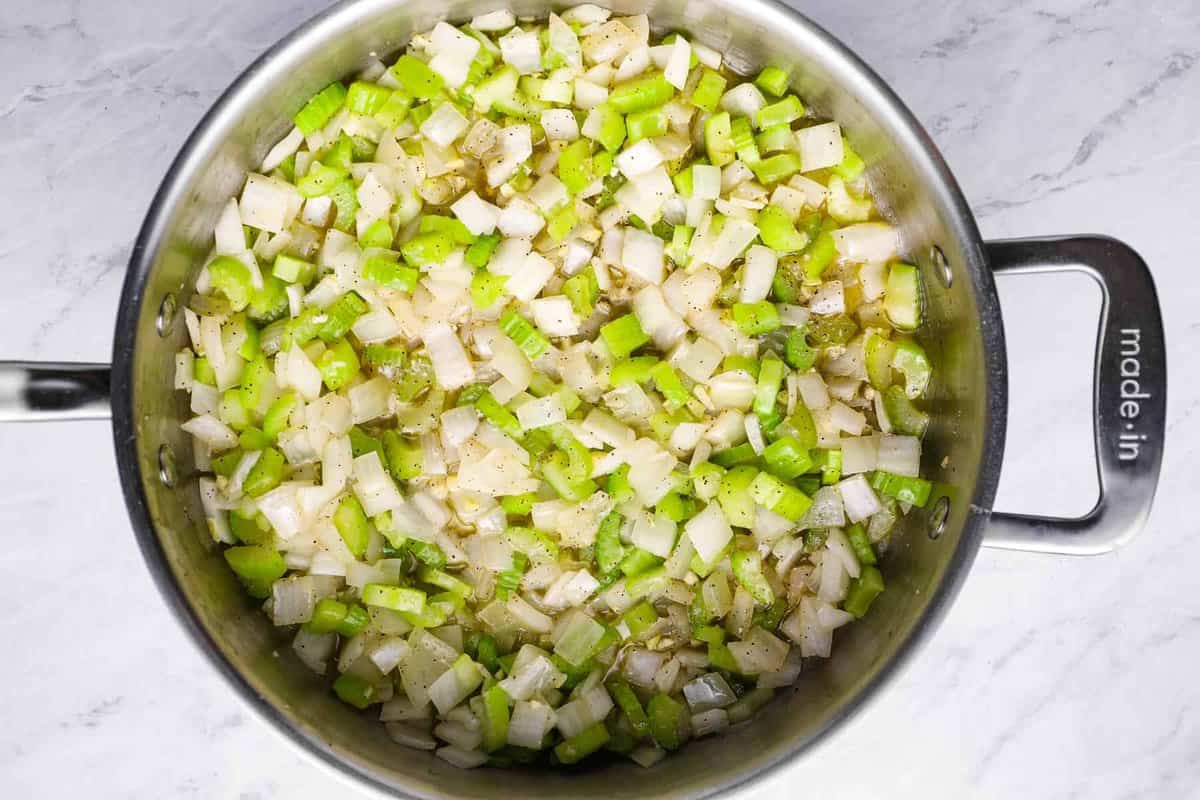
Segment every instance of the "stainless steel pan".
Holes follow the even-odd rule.
[[[373,720],[343,705],[284,648],[262,614],[244,595],[206,533],[193,477],[188,437],[178,428],[187,415],[186,398],[170,390],[174,353],[186,342],[181,309],[192,277],[210,246],[213,226],[223,202],[239,190],[242,176],[290,126],[289,116],[313,91],[361,67],[368,53],[389,54],[440,18],[461,19],[503,6],[503,0],[362,0],[332,7],[272,48],[242,75],[203,119],[162,181],[133,251],[117,318],[113,366],[0,364],[0,419],[63,419],[112,415],[119,471],[133,528],[160,590],[196,643],[242,698],[305,750],[363,783],[400,796],[492,798],[499,781],[508,795],[526,798],[700,797],[750,781],[794,758],[879,691],[929,633],[958,590],[980,545],[1078,554],[1106,552],[1134,535],[1146,521],[1161,464],[1166,398],[1165,352],[1159,307],[1150,274],[1140,256],[1119,241],[1094,236],[985,243],[948,168],[912,114],[862,61],[812,22],[772,0],[614,0],[616,12],[648,13],[657,30],[682,29],[725,54],[730,64],[748,73],[769,62],[790,69],[797,89],[815,108],[841,121],[869,164],[872,183],[903,231],[908,255],[924,272],[928,324],[920,334],[937,367],[925,460],[949,495],[923,516],[912,516],[885,565],[889,588],[865,620],[839,632],[835,657],[806,671],[799,683],[753,721],[723,736],[697,741],[649,770],[624,762],[580,772],[463,770],[390,742]],[[1094,410],[1101,497],[1093,511],[1078,519],[1017,516],[991,510],[1003,456],[1007,391],[1005,346],[992,274],[1002,272],[1080,270],[1097,280],[1104,293],[1096,356]],[[533,0],[517,0],[517,13],[542,16],[550,6]]]

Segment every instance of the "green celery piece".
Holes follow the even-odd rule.
[[[711,115],[705,122],[704,129],[705,146],[708,158],[713,165],[724,166],[734,160],[735,151],[732,139],[732,125],[729,113],[725,111]]]
[[[454,239],[444,232],[421,233],[401,245],[401,252],[406,262],[417,267],[428,266],[441,263],[449,256],[456,246]]]
[[[392,94],[393,90],[377,84],[364,81],[355,81],[350,86],[347,93],[345,102],[348,109],[353,113],[369,116],[373,116],[384,108]]]
[[[683,705],[666,694],[656,694],[651,699],[647,707],[650,728],[654,739],[659,746],[667,750],[677,749],[682,743],[679,728],[685,710]]]
[[[253,290],[250,269],[239,260],[230,256],[218,256],[206,267],[212,287],[226,297],[234,311],[241,311],[249,305]]]
[[[272,275],[288,283],[294,283],[304,285],[311,283],[316,274],[316,265],[312,263],[289,255],[285,253],[279,253],[276,257],[272,270]]]
[[[757,223],[763,243],[780,253],[786,253],[798,251],[804,248],[808,242],[808,238],[806,234],[797,230],[789,213],[779,206],[773,205],[768,205],[761,210],[757,217]]]
[[[350,552],[355,558],[360,559],[365,555],[370,539],[370,529],[368,521],[360,503],[351,493],[343,498],[334,514],[333,519],[334,524]]]
[[[555,746],[554,753],[560,763],[565,764],[574,764],[592,754],[609,742],[610,734],[602,722],[598,722]]]
[[[323,89],[311,98],[299,112],[293,117],[293,121],[303,134],[307,136],[323,127],[344,104],[347,94],[345,86],[339,82],[334,82]]]
[[[761,71],[754,81],[756,86],[771,95],[778,97],[786,93],[789,82],[789,75],[783,70],[774,66],[768,66]]]
[[[482,746],[485,752],[495,752],[506,745],[510,718],[509,705],[510,699],[505,691],[498,683],[482,692],[483,703],[482,726]]]
[[[513,340],[529,359],[533,360],[540,356],[550,346],[547,338],[522,316],[518,312],[510,310],[500,317],[500,328],[509,338]]]
[[[397,430],[387,430],[382,435],[381,441],[386,457],[387,469],[395,480],[409,480],[419,477],[422,473],[424,465],[423,450],[419,442],[406,440]]]
[[[746,528],[752,527],[755,513],[755,502],[750,493],[750,486],[757,479],[759,472],[752,466],[737,466],[728,470],[722,478],[717,496],[717,500],[730,525]]]
[[[249,497],[258,497],[275,488],[281,483],[286,463],[283,454],[275,448],[268,448],[263,450],[246,477],[243,483],[243,490]]]
[[[643,331],[635,315],[630,313],[606,323],[600,329],[600,333],[614,358],[622,358],[626,357],[643,345],[650,341],[650,337]]]
[[[891,364],[906,377],[905,393],[911,401],[922,396],[928,387],[932,373],[932,365],[925,351],[917,342],[910,340],[897,341]]]
[[[626,138],[627,130],[624,117],[607,102],[593,109],[593,113],[597,114],[600,120],[599,131],[595,139],[610,153],[616,153]]]
[[[325,321],[321,323],[317,330],[318,335],[326,342],[332,342],[345,336],[350,330],[357,318],[368,311],[369,307],[365,300],[355,292],[351,291],[342,295],[324,311]]]
[[[710,114],[715,111],[720,100],[724,93],[728,81],[719,73],[709,68],[705,68],[690,100],[691,104]]]
[[[757,550],[735,550],[730,557],[731,567],[735,578],[742,587],[746,589],[759,605],[769,605],[774,602],[774,594],[768,581],[763,573],[763,567],[761,557]]]
[[[330,597],[324,597],[317,602],[310,620],[304,624],[304,629],[314,634],[323,634],[335,632],[344,622],[348,613],[348,609],[346,605]]]
[[[382,584],[368,583],[362,589],[362,600],[366,605],[384,608],[394,611],[420,614],[425,607],[427,593],[410,587],[392,586]]]
[[[903,476],[881,470],[874,472],[871,482],[872,487],[882,493],[914,506],[923,507],[927,504],[932,490],[932,482],[916,477]]]
[[[749,336],[756,336],[768,333],[777,329],[781,326],[780,314],[773,304],[766,300],[753,303],[735,303],[732,308],[732,315],[737,326],[741,332]]]
[[[792,480],[809,471],[813,465],[808,448],[803,447],[795,436],[789,435],[780,437],[766,447],[762,454],[767,470],[778,477],[786,481]]]
[[[282,555],[271,547],[260,545],[229,546],[223,553],[225,560],[237,575],[245,581],[270,582],[279,579],[286,573],[286,567]]]
[[[806,372],[814,366],[817,358],[817,351],[807,341],[806,326],[790,329],[785,344],[785,359],[790,366],[799,372]]]
[[[657,107],[667,102],[675,93],[675,87],[670,84],[661,72],[654,72],[649,75],[624,82],[615,86],[606,101],[609,106],[620,114],[628,114]]]
[[[860,578],[851,579],[843,605],[843,609],[857,618],[861,618],[865,615],[876,598],[883,592],[885,587],[881,572],[874,566],[865,566],[862,570]]]
[[[357,355],[348,341],[342,338],[322,353],[318,361],[317,366],[322,375],[325,386],[331,391],[336,391],[348,383],[358,373],[360,365]]]
[[[869,537],[865,529],[861,524],[855,523],[845,528],[845,534],[858,561],[863,565],[877,565],[877,559]]]
[[[342,673],[333,684],[334,691],[340,700],[360,710],[366,709],[374,699],[376,691],[374,685],[362,678],[351,673]]]
[[[782,99],[759,110],[756,116],[758,127],[763,129],[782,124],[790,124],[804,115],[805,111],[799,99],[794,95],[788,95]]]
[[[426,64],[413,56],[407,54],[400,57],[390,69],[392,75],[410,95],[421,100],[431,100],[439,95],[444,85],[443,79]]]

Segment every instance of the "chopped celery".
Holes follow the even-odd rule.
[[[798,327],[790,330],[785,343],[785,359],[788,365],[800,372],[805,372],[812,368],[816,362],[817,352],[807,341],[806,327]]]
[[[386,466],[392,477],[398,480],[410,480],[418,477],[422,474],[424,463],[423,449],[418,442],[410,441],[394,430],[384,431],[381,442],[386,458]]]
[[[749,528],[754,524],[755,501],[750,492],[752,485],[759,476],[758,470],[751,466],[743,465],[730,468],[722,478],[717,496],[717,500],[730,525]]]
[[[811,499],[801,491],[764,472],[757,475],[749,488],[754,502],[792,521],[798,521],[812,504]]]
[[[384,608],[394,611],[418,614],[424,609],[426,600],[426,593],[420,590],[406,587],[369,583],[364,586],[362,592],[362,600],[366,605]]]
[[[649,719],[641,703],[633,689],[625,679],[615,675],[606,682],[606,687],[618,707],[625,716],[636,735],[642,738],[649,736],[651,732]]]
[[[541,355],[549,346],[549,341],[536,328],[517,312],[510,310],[500,317],[500,329],[511,339],[531,361]]]
[[[789,213],[779,206],[773,205],[768,205],[759,212],[756,222],[763,242],[769,247],[779,252],[794,252],[803,249],[808,243],[808,238],[806,234],[797,230]]]
[[[437,232],[421,233],[401,245],[401,252],[406,262],[416,267],[429,266],[443,262],[455,248],[456,244],[453,238],[445,232]]]
[[[611,354],[616,358],[623,358],[628,356],[640,347],[650,341],[650,337],[643,331],[636,316],[630,313],[611,321],[600,327],[600,333]]]
[[[330,391],[336,391],[348,383],[358,374],[360,364],[356,352],[345,338],[339,340],[323,352],[318,361],[317,365],[325,385]]]
[[[371,534],[368,521],[360,503],[353,495],[347,495],[340,502],[334,514],[333,519],[334,524],[350,552],[357,558],[361,558],[365,555],[370,539]]]
[[[402,264],[398,258],[377,254],[367,256],[364,260],[362,271],[363,278],[386,288],[406,292],[412,292],[416,287],[420,277],[420,273],[417,269]]]
[[[762,558],[756,550],[735,550],[730,557],[731,569],[736,580],[754,598],[755,602],[761,605],[769,605],[774,602],[774,593],[763,572]]]
[[[489,234],[477,238],[466,250],[465,257],[467,263],[479,269],[485,268],[501,240],[500,234]]]
[[[915,406],[901,387],[897,385],[893,385],[884,390],[883,401],[884,408],[893,429],[896,433],[908,435],[923,436],[929,424],[929,415],[923,412]]]
[[[711,116],[705,121],[704,134],[707,157],[713,165],[723,166],[733,161],[735,156],[735,150],[732,139],[731,119],[728,112],[720,112]]]
[[[789,81],[789,75],[783,70],[774,66],[768,66],[763,69],[755,79],[754,84],[767,93],[779,97],[786,93]]]
[[[705,68],[692,94],[690,101],[693,105],[708,113],[714,112],[725,90],[727,83],[726,79],[716,71]]]
[[[237,575],[245,581],[268,582],[281,578],[287,571],[282,555],[271,547],[259,545],[245,545],[227,548],[224,552],[225,560]]]
[[[243,490],[249,497],[258,497],[276,487],[282,482],[285,465],[285,460],[283,454],[275,448],[268,448],[262,451],[247,475],[243,483]]]
[[[343,105],[347,96],[347,90],[341,82],[334,82],[323,89],[311,98],[305,105],[293,118],[294,123],[306,136],[322,128]]]
[[[374,699],[376,691],[375,686],[363,678],[351,673],[344,673],[336,679],[332,687],[340,700],[360,710],[366,709]]]
[[[774,475],[786,481],[790,481],[809,471],[813,465],[809,450],[801,446],[800,441],[794,436],[789,435],[780,437],[766,447],[762,455],[766,469]]]
[[[470,291],[473,305],[477,309],[489,309],[502,297],[507,280],[507,276],[493,274],[481,269],[472,276]]]
[[[616,85],[608,96],[606,104],[620,114],[628,114],[657,107],[668,101],[675,93],[675,87],[670,84],[661,72],[654,72],[645,77],[635,79]]]
[[[895,327],[901,330],[911,331],[919,327],[921,320],[921,290],[920,273],[916,266],[903,263],[894,263],[890,268],[886,282],[885,301],[885,308],[888,318]]]
[[[634,142],[643,139],[661,136],[667,133],[668,129],[667,115],[662,107],[658,107],[632,113],[627,116],[626,123],[629,141]]]
[[[562,764],[574,764],[598,750],[610,740],[610,734],[602,722],[598,722],[558,744],[554,749],[555,756]]]
[[[734,321],[741,332],[749,336],[754,336],[768,333],[780,327],[781,323],[779,314],[774,305],[767,301],[761,301],[756,303],[735,303],[732,309]]]
[[[682,743],[680,728],[684,713],[684,706],[679,702],[666,694],[656,694],[651,698],[647,708],[650,729],[653,737],[659,746],[667,750],[677,749]]]
[[[903,476],[880,470],[874,473],[871,482],[872,487],[883,494],[891,496],[902,502],[919,507],[924,507],[928,502],[932,489],[932,483],[922,478]]]
[[[594,269],[589,265],[582,271],[567,279],[563,285],[563,293],[571,302],[573,310],[584,319],[590,317],[595,307],[596,302],[599,296],[599,289]]]
[[[884,583],[881,572],[874,566],[865,566],[859,578],[851,579],[843,605],[843,609],[859,619],[865,615],[874,601],[884,590]]]
[[[766,106],[759,110],[756,117],[759,128],[767,128],[781,124],[788,124],[803,116],[805,111],[799,99],[794,95],[789,95],[774,103]]]
[[[429,100],[437,96],[442,90],[444,81],[441,76],[436,73],[425,64],[414,57],[406,54],[400,57],[390,69],[392,75],[403,87],[410,94],[417,99]]]
[[[775,408],[785,370],[783,363],[778,358],[770,357],[762,360],[758,377],[753,404],[753,411],[760,416],[770,414]]]
[[[913,340],[903,340],[896,343],[891,365],[905,376],[905,393],[909,399],[915,399],[921,397],[925,392],[931,379],[932,369],[930,360],[922,347]]]
[[[369,309],[369,305],[355,292],[351,291],[341,296],[325,310],[325,321],[318,327],[317,332],[320,337],[327,342],[332,342],[345,336],[350,330],[355,320]]]

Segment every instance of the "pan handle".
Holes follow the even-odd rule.
[[[111,417],[110,398],[110,366],[103,364],[80,364],[13,362],[0,362],[0,422],[54,421],[88,419],[107,419]]]
[[[1076,271],[1089,275],[1101,286],[1102,302],[1096,353],[1093,396],[1094,432],[1100,493],[1096,506],[1079,518],[1064,518],[992,512],[985,536],[984,546],[1010,549],[1081,555],[1106,553],[1128,542],[1146,523],[1159,478],[1164,445],[1167,381],[1165,344],[1161,311],[1152,277],[1143,259],[1130,246],[1106,236],[1082,236],[1065,238],[1038,238],[994,241],[986,244],[993,271],[1001,274]]]

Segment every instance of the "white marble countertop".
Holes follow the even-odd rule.
[[[747,796],[1117,798],[1200,797],[1200,686],[1193,673],[1200,651],[1200,607],[1188,542],[1199,532],[1189,504],[1195,502],[1200,382],[1188,369],[1200,337],[1196,198],[1200,185],[1200,7],[1176,0],[1112,3],[1105,0],[892,0],[886,3],[793,2],[865,55],[923,120],[955,169],[987,237],[1103,231],[1140,249],[1154,271],[1163,303],[1173,370],[1164,476],[1148,531],[1114,556],[1078,559],[984,550],[946,622],[887,694],[813,754]],[[10,797],[277,798],[364,797],[302,756],[244,709],[178,630],[144,570],[122,507],[107,424],[0,427],[0,609],[0,687],[0,795]],[[200,114],[245,64],[324,3],[319,0],[81,2],[77,0],[6,0],[0,13],[0,174],[6,187],[0,241],[0,357],[107,361],[117,297],[132,239],[162,173]],[[1089,411],[1091,347],[1100,296],[1083,278],[1006,278],[1001,287],[1012,369],[1011,436],[998,508],[1055,512],[1086,511],[1094,498]]]

